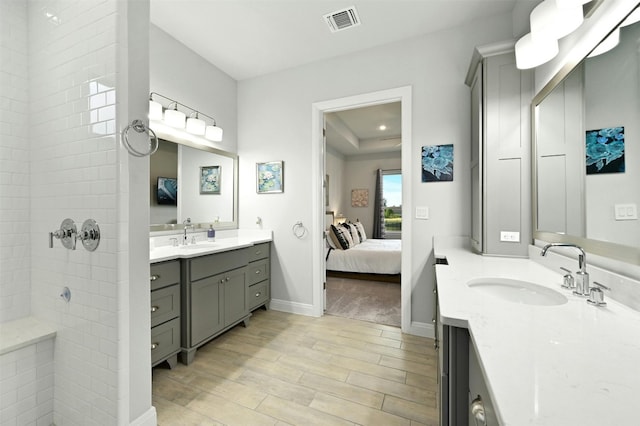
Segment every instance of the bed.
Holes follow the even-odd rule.
[[[327,227],[327,242],[325,254],[327,276],[333,276],[381,281],[400,282],[401,264],[401,239],[370,239],[365,237],[361,240],[354,235],[355,244],[352,240],[349,248],[343,249],[331,233],[332,217],[331,212],[327,212],[328,216],[326,221]],[[364,227],[360,233],[364,236]],[[345,225],[338,225],[339,230]],[[350,230],[355,234],[354,229]]]
[[[326,269],[329,271],[335,271],[361,273],[376,274],[386,274],[391,275],[400,274],[401,270],[401,240],[373,239],[368,239],[346,250],[327,248],[326,259]]]

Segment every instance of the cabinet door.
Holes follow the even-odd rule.
[[[245,283],[246,275],[246,268],[240,268],[224,274],[224,322],[225,326],[239,320],[248,314],[248,310],[246,300],[246,287]]]
[[[192,347],[205,340],[222,329],[224,325],[222,315],[220,308],[220,300],[221,282],[224,278],[223,274],[196,281],[191,283],[191,293],[190,297],[191,315],[191,325],[190,346]]]

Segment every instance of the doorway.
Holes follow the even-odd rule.
[[[325,295],[324,291],[325,273],[324,251],[325,242],[324,238],[325,202],[323,187],[326,179],[325,170],[325,158],[326,154],[323,134],[324,114],[326,113],[394,102],[400,102],[402,111],[401,127],[402,131],[401,163],[402,175],[402,189],[403,209],[407,212],[412,211],[411,198],[411,183],[412,179],[411,160],[411,87],[405,87],[398,88],[316,103],[312,104],[312,159],[313,186],[317,189],[313,197],[313,231],[312,235],[313,245],[313,309],[316,316],[323,316]],[[411,221],[406,219],[402,225],[403,237],[402,241],[401,280],[400,286],[401,292],[401,328],[403,332],[411,333],[411,257],[410,253],[411,243]]]

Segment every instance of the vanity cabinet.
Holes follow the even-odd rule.
[[[243,321],[247,322],[250,315],[246,300],[247,267],[249,258],[250,248],[244,248],[187,259],[183,259],[182,277],[184,284],[182,288],[183,301],[182,305],[185,316],[182,322],[182,344],[181,361],[185,364],[191,364],[198,348],[223,332]]]
[[[529,70],[522,71],[516,68],[513,41],[475,48],[465,83],[471,88],[471,202],[472,212],[471,235],[472,245],[475,252],[496,255],[526,256],[531,236],[530,143],[531,137],[530,106],[533,95],[533,73]]]
[[[489,426],[498,426],[497,416],[481,369],[477,353],[473,344],[469,341],[468,371],[469,377],[468,381],[469,391],[468,402],[469,400],[469,425],[483,424],[479,419],[484,418],[484,425]]]
[[[165,262],[152,264],[150,268],[150,276],[151,304],[150,308],[151,322],[151,355],[152,367],[166,361],[172,369],[177,364],[177,355],[180,351],[181,338],[180,321],[181,314],[180,291],[180,263],[177,259]]]
[[[250,250],[248,273],[247,305],[250,312],[263,305],[268,310],[270,298],[270,242],[255,245]]]

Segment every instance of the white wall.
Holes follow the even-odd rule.
[[[348,157],[345,163],[345,174],[342,197],[344,207],[343,212],[348,219],[355,222],[357,218],[364,225],[366,235],[370,237],[373,233],[374,203],[374,199],[376,184],[376,169],[391,170],[400,170],[402,167],[399,150],[398,152],[373,155]],[[368,207],[352,207],[351,202],[351,189],[362,189],[360,188],[369,190],[369,203]]]
[[[2,40],[0,44],[0,234],[0,323],[20,318],[30,314],[30,274],[29,205],[30,189],[29,166],[28,110],[27,3],[21,0],[0,1],[0,24]]]
[[[638,120],[640,116],[640,103],[638,39],[640,39],[640,24],[622,28],[621,43],[614,49],[604,54],[587,60],[585,66],[585,131],[604,128],[623,126],[625,133],[625,173],[596,174],[586,175],[586,199],[587,237],[637,247],[640,240],[640,224],[639,220],[623,221],[616,221],[614,217],[614,205],[633,203],[640,206],[640,192],[637,185],[640,180],[640,150],[636,141],[640,140],[640,126]]]
[[[429,262],[433,235],[457,235],[469,233],[470,216],[469,161],[470,127],[470,93],[464,82],[473,46],[512,38],[511,13],[467,24],[461,27],[244,81],[238,83],[238,128],[240,164],[240,226],[250,226],[255,220],[255,212],[260,212],[266,228],[274,229],[274,246],[272,266],[272,297],[298,304],[312,304],[312,245],[309,239],[298,240],[290,229],[298,220],[309,226],[312,222],[311,199],[318,189],[311,186],[311,105],[316,102],[410,85],[413,93],[413,146],[402,147],[411,150],[413,175],[420,176],[421,146],[436,143],[454,143],[456,160],[454,182],[433,184],[414,182],[411,197],[416,206],[430,206],[431,221],[413,221],[414,243],[409,249],[412,257],[412,321],[431,323],[434,274]],[[255,162],[285,160],[285,193],[268,195],[256,194],[253,181]]]
[[[223,141],[219,143],[212,143],[217,148],[234,153],[237,153],[237,92],[236,81],[155,25],[150,24],[150,85],[151,91],[176,100],[214,118],[218,126],[224,130]]]
[[[325,206],[327,211],[334,211],[334,217],[337,217],[341,212],[344,216],[346,206],[343,201],[343,190],[346,184],[344,178],[345,159],[343,155],[334,150],[327,146],[325,171],[329,178],[328,192],[329,200],[329,205]]]

